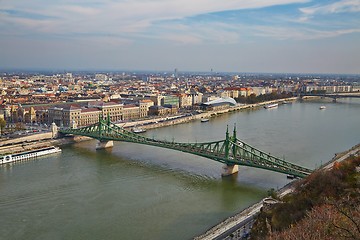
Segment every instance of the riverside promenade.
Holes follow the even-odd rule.
[[[289,102],[297,100],[297,97],[288,98],[280,99],[252,104],[238,104],[227,109],[215,111],[210,111],[196,114],[192,115],[182,115],[167,117],[161,117],[130,122],[120,123],[116,125],[126,128],[129,128],[141,126],[141,128],[146,129],[150,129],[180,124],[196,120],[199,120],[203,118],[210,118],[227,113],[248,109],[252,109],[262,107],[269,104],[278,103]],[[307,98],[313,98],[312,96]]]

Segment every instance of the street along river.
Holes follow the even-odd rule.
[[[0,166],[0,239],[152,239],[189,239],[200,234],[222,220],[238,212],[264,197],[269,189],[282,187],[289,181],[284,174],[246,167],[240,167],[238,175],[221,179],[222,164],[208,159],[180,152],[137,144],[115,142],[113,149],[95,151],[96,141],[87,141],[62,147],[62,153],[48,156],[30,161]],[[224,139],[227,125],[230,131],[235,123],[238,131],[238,138],[262,150],[308,168],[315,168],[333,157],[335,153],[343,151],[360,142],[360,99],[339,99],[337,103],[333,103],[329,100],[319,100],[288,104],[272,109],[247,110],[218,116],[205,123],[199,121],[146,131],[145,136],[180,142],[205,142]],[[323,105],[327,106],[325,110],[318,109]]]

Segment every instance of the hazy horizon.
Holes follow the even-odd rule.
[[[140,73],[173,74],[175,69],[163,70],[149,70],[143,69],[145,70],[137,69],[95,69],[97,68],[91,69],[71,69],[41,68],[0,68],[0,73],[59,73],[57,74],[64,73],[82,73],[80,72],[89,73],[110,73],[114,74],[115,73],[119,74],[124,73]],[[355,76],[360,75],[360,73],[342,73],[320,72],[247,72],[225,71],[195,71],[181,70],[177,69],[177,73],[181,75],[182,74],[207,74],[207,75],[212,73],[213,75],[218,74],[227,74],[232,75],[230,74],[247,75],[245,74],[254,75],[309,75],[313,76],[320,75],[334,75]]]

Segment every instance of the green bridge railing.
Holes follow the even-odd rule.
[[[72,128],[59,130],[60,133],[67,134],[86,136],[97,139],[101,141],[120,141],[143,144],[153,146],[171,149],[180,151],[200,156],[220,162],[229,165],[239,165],[259,168],[291,175],[302,178],[310,174],[312,170],[286,161],[277,157],[255,148],[236,138],[236,128],[235,126],[231,137],[227,128],[225,139],[219,141],[200,143],[182,143],[151,139],[124,129],[107,120],[100,117],[98,123],[88,126],[76,129]]]

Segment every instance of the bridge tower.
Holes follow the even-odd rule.
[[[239,170],[238,165],[234,164],[225,164],[223,168],[222,178],[223,177],[224,177],[232,175],[238,172]],[[230,149],[230,139],[228,128],[229,127],[227,127],[225,143],[225,153],[226,159],[229,159],[229,156],[230,150],[232,151],[233,155],[234,156],[236,152],[236,147],[233,143],[232,149]],[[233,135],[231,138],[232,142],[236,142],[236,125],[234,125]]]
[[[107,124],[104,124],[102,120],[102,116],[100,114],[99,117],[99,125],[98,132],[99,136],[101,136],[103,135],[103,131],[104,133],[110,125],[110,116],[108,112],[107,119]],[[99,138],[97,143],[96,145],[96,149],[103,149],[113,147],[113,141],[111,140],[107,140]]]

